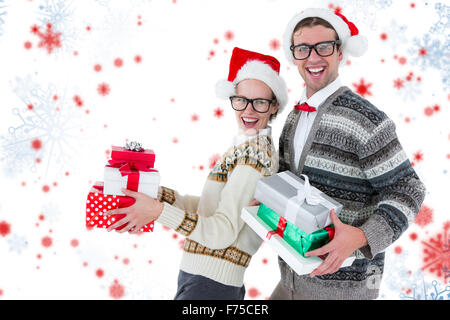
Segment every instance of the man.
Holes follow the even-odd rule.
[[[326,245],[309,253],[310,257],[328,254],[323,263],[309,275],[299,276],[279,257],[281,279],[270,299],[374,299],[378,297],[380,280],[383,272],[385,249],[398,239],[418,213],[425,195],[425,189],[411,165],[396,136],[394,123],[385,114],[370,103],[341,84],[339,77],[339,67],[344,66],[348,55],[361,56],[367,49],[367,40],[358,33],[358,29],[342,15],[326,9],[308,9],[293,18],[286,29],[283,46],[288,60],[295,64],[306,85],[302,98],[288,116],[279,141],[280,171],[290,170],[297,175],[306,174],[311,184],[342,204],[343,208],[338,218],[334,212],[330,213],[335,229],[335,237]],[[344,260],[354,252],[356,259],[350,267],[340,268]]]

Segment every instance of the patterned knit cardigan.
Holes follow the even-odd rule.
[[[341,222],[360,228],[365,233],[368,245],[356,251],[357,258],[351,267],[341,268],[337,273],[312,278],[292,274],[283,260],[279,261],[284,285],[312,298],[325,299],[372,299],[378,297],[378,286],[373,284],[381,279],[384,263],[384,250],[400,237],[417,215],[425,195],[425,187],[419,179],[401,146],[395,132],[395,124],[381,111],[346,87],[341,87],[321,105],[299,161],[299,166],[294,166],[294,149],[293,142],[298,121],[300,117],[300,111],[294,110],[289,114],[281,135],[279,145],[280,172],[288,169],[297,175],[306,174],[312,185],[332,197],[343,205],[343,209],[339,215]]]

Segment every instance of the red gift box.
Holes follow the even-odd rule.
[[[130,197],[125,196],[107,195],[103,194],[103,183],[96,183],[89,193],[87,198],[86,207],[86,227],[107,228],[125,216],[125,214],[118,214],[107,216],[103,214],[108,211],[119,208],[129,207],[135,203],[135,199]],[[154,227],[154,222],[152,222],[147,224],[140,229],[141,232],[152,232]],[[122,230],[128,223],[115,229],[116,230]]]
[[[134,162],[132,161],[142,162],[149,168],[154,168],[155,156],[153,150],[149,149],[144,149],[141,151],[131,151],[123,147],[116,146],[112,146],[111,153],[111,159],[120,161],[122,160],[126,162]]]

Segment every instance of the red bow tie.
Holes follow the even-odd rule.
[[[312,112],[316,111],[316,108],[312,106],[310,106],[306,103],[302,104],[298,104],[294,106],[295,111],[296,110],[299,110],[308,112]]]

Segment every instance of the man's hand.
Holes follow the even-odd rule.
[[[363,231],[358,228],[342,223],[337,216],[333,209],[332,211],[331,209],[330,216],[335,229],[335,234],[333,239],[329,243],[318,249],[305,253],[306,256],[320,256],[328,253],[328,255],[322,264],[310,274],[310,277],[334,273],[339,269],[346,258],[350,256],[351,253],[367,244],[367,240]]]
[[[260,204],[260,202],[258,200],[254,199],[250,202],[249,206],[259,206]]]
[[[129,232],[134,234],[139,232],[140,229],[145,225],[157,219],[160,215],[164,207],[164,204],[157,200],[150,197],[145,194],[125,189],[121,191],[127,196],[134,198],[136,201],[132,206],[111,210],[106,213],[106,215],[125,214],[123,218],[110,226],[107,230],[108,232],[121,226],[128,223],[123,229],[116,231],[120,233]],[[132,232],[129,231],[134,228]]]

